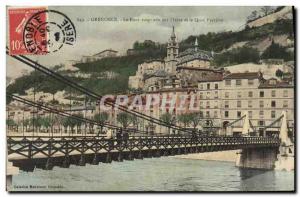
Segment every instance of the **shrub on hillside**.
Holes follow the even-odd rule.
[[[259,57],[259,53],[256,49],[248,47],[239,47],[229,51],[225,52],[221,54],[215,56],[215,58],[213,62],[214,65],[219,66],[225,66],[235,64],[247,63],[249,62],[258,63],[260,58]]]
[[[293,60],[293,54],[291,52],[287,52],[285,48],[276,43],[272,42],[272,44],[265,50],[261,56],[262,59],[284,59],[286,61]]]

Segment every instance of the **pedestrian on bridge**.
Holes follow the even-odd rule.
[[[120,147],[122,140],[122,131],[120,128],[118,131],[117,129],[116,137],[117,141],[117,145],[119,145]]]
[[[129,134],[127,130],[125,133],[124,131],[123,138],[124,144],[127,149],[127,143],[129,138]]]

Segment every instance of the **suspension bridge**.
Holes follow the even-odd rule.
[[[183,154],[243,149],[241,150],[273,150],[277,151],[282,142],[282,137],[267,137],[249,136],[249,130],[252,127],[247,115],[229,124],[230,126],[241,120],[245,122],[240,136],[201,135],[191,129],[183,128],[173,123],[167,122],[121,105],[117,105],[114,101],[106,100],[105,105],[117,108],[121,111],[141,120],[151,125],[156,125],[163,129],[172,129],[177,134],[170,134],[164,135],[157,133],[150,133],[142,128],[136,128],[132,130],[128,128],[105,122],[99,122],[87,116],[80,116],[71,112],[54,105],[44,103],[35,99],[35,94],[36,88],[34,88],[34,94],[32,100],[7,92],[8,99],[19,103],[32,109],[32,132],[29,134],[23,130],[19,135],[7,135],[7,159],[15,166],[22,170],[28,171],[32,171],[36,168],[41,168],[46,170],[50,170],[55,166],[66,168],[73,164],[83,166],[89,163],[97,166],[100,162],[107,163],[114,161],[122,162],[124,160],[130,160]],[[89,134],[83,132],[79,135],[54,133],[52,125],[48,135],[39,133],[36,126],[38,117],[40,112],[48,113],[50,118],[58,117],[58,119],[66,117],[73,119],[86,125],[91,124],[106,128],[111,131],[111,135]],[[72,94],[71,90],[78,92],[85,96],[95,100],[100,100],[102,96],[84,87],[23,55],[9,55],[7,49],[7,55],[16,60],[51,78],[67,85],[70,89],[70,94]],[[72,105],[70,96],[70,110]],[[119,132],[121,135],[112,135]],[[280,119],[284,119],[284,114]]]

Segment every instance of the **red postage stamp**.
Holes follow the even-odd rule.
[[[33,25],[37,25],[45,23],[47,19],[46,12],[43,12],[48,9],[45,7],[35,7],[31,8],[8,8],[9,24],[9,53],[12,55],[17,55],[40,54],[44,54],[47,49],[47,42],[45,42],[47,39],[47,35],[45,32],[41,32],[32,34],[24,34],[25,29],[29,32],[35,30],[29,27],[26,27],[26,24],[30,23]],[[33,51],[34,50],[29,50],[29,48],[25,46],[33,43],[25,43],[28,42],[35,42],[35,45],[40,47],[41,49]],[[42,12],[36,17],[35,14],[39,13]],[[33,38],[29,38],[28,36],[33,36]]]
[[[58,11],[54,10],[49,10],[45,7],[40,7],[38,8],[12,8],[8,10],[9,18],[9,40],[10,44],[9,50],[11,55],[30,55],[28,54],[43,55],[59,51],[64,45],[74,45],[76,38],[76,30],[74,25],[72,21],[64,14]]]

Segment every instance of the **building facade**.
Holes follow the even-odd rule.
[[[283,82],[273,78],[266,80],[260,72],[253,72],[251,73],[232,73],[224,75],[222,79],[213,79],[210,81],[199,81],[198,87],[198,91],[200,102],[200,112],[204,117],[209,118],[213,117],[217,126],[223,129],[223,134],[233,135],[232,134],[241,132],[243,125],[243,120],[237,122],[228,130],[227,125],[232,122],[241,118],[246,114],[247,114],[252,124],[253,128],[251,132],[255,132],[260,135],[267,135],[278,132],[280,127],[280,121],[264,132],[264,128],[269,125],[281,116],[283,110],[287,112],[288,125],[292,131],[294,127],[294,87],[292,82]]]

